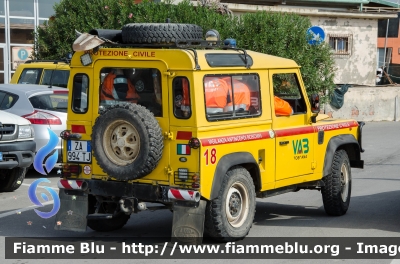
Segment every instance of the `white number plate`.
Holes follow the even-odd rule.
[[[69,140],[71,141],[67,141],[67,161],[69,162],[73,162],[90,163],[91,161],[92,156],[91,149],[91,142],[89,141],[77,141]]]

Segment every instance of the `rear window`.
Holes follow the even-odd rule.
[[[68,100],[68,93],[66,92],[55,92],[57,93],[49,94],[43,94],[34,96],[30,98],[29,99],[32,105],[35,109],[38,109],[54,111],[59,112],[67,112]]]
[[[68,81],[70,72],[67,70],[44,70],[43,79],[41,84],[45,85],[49,85],[51,84],[54,86],[60,87],[67,88]]]
[[[22,72],[20,77],[18,81],[19,84],[39,84],[41,76],[43,69],[39,68],[31,68],[27,69],[24,69]]]

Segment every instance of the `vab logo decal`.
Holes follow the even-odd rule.
[[[42,212],[36,209],[33,210],[38,214],[39,217],[46,218],[46,219],[56,215],[60,208],[60,200],[57,193],[52,188],[48,187],[42,187],[45,189],[50,193],[54,202],[53,209],[49,212]],[[28,195],[31,201],[31,202],[40,207],[41,207],[45,206],[41,203],[36,195],[36,191],[38,186],[41,182],[46,182],[50,183],[49,179],[44,178],[40,178],[40,179],[35,180],[30,186],[28,190]],[[48,197],[45,193],[41,193],[41,196],[46,202],[50,200]]]
[[[43,175],[45,175],[53,169],[57,161],[58,157],[58,152],[54,150],[57,145],[59,141],[58,137],[53,131],[48,128],[49,136],[50,136],[49,141],[47,144],[40,149],[39,150],[36,155],[33,164],[35,170]],[[50,155],[45,162],[45,165],[46,171],[44,170],[43,165],[44,160],[49,153]],[[50,152],[54,152],[52,155]]]
[[[292,139],[292,143],[294,154],[294,159],[297,160],[302,159],[306,159],[309,151],[309,142],[308,138],[303,138],[305,139],[293,140]]]

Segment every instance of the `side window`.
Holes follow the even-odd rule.
[[[248,118],[259,116],[261,113],[259,77],[257,74],[247,74],[243,75],[209,75],[204,78],[204,87],[206,110],[206,116],[209,121],[214,121],[227,119]]]
[[[273,77],[274,103],[275,101],[275,112],[276,116],[286,116],[306,113],[307,110],[305,100],[302,93],[298,80],[295,73],[286,73],[282,74],[274,74]]]
[[[39,84],[42,72],[42,69],[36,69],[28,68],[23,70],[20,77],[18,81],[19,84]]]
[[[74,77],[73,81],[72,102],[72,108],[73,112],[78,113],[86,113],[88,109],[88,93],[89,79],[87,75],[85,74],[76,74]]]
[[[104,106],[116,104],[123,102],[137,103],[145,107],[157,117],[162,117],[162,99],[161,74],[159,70],[155,68],[120,68],[103,68],[100,73],[101,84],[100,87],[100,106]]]
[[[0,92],[0,110],[4,110],[9,109],[15,104],[18,99],[18,96],[13,94],[6,93]]]
[[[188,79],[185,77],[175,77],[173,81],[173,96],[174,104],[173,102],[174,108],[174,116],[180,119],[186,119],[190,118],[191,114],[191,105],[189,83]]]

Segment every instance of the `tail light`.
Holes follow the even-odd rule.
[[[63,167],[62,174],[64,177],[77,176],[81,173],[81,167],[80,165],[70,164],[63,164]]]
[[[60,119],[56,116],[51,114],[35,110],[33,113],[27,115],[21,116],[29,120],[32,124],[43,125],[61,125],[62,123]]]

